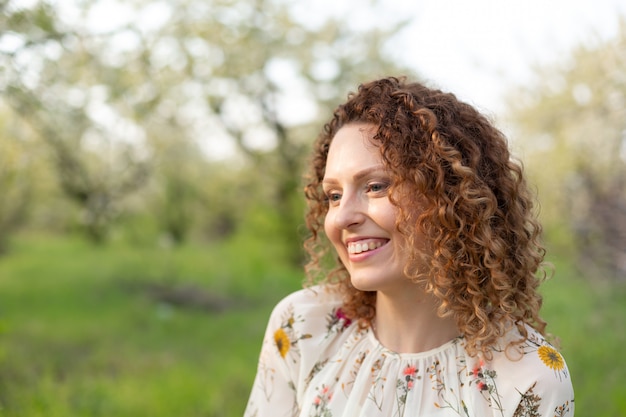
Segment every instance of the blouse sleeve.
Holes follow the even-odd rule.
[[[246,409],[243,417],[292,417],[298,415],[299,411],[296,393],[296,383],[298,376],[300,357],[297,347],[299,341],[304,335],[298,334],[294,325],[298,319],[294,316],[293,303],[287,298],[280,302],[274,309],[270,317],[263,341],[256,375]]]
[[[521,397],[514,416],[569,417],[574,417],[574,392],[568,369],[563,356],[552,346],[544,342],[537,350],[531,353],[535,362],[532,367],[535,373],[534,382],[523,392],[517,391]]]

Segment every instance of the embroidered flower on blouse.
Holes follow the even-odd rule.
[[[300,326],[295,326],[301,324],[305,321],[301,316],[294,313],[293,305],[290,305],[283,315],[281,325],[273,334],[274,343],[283,360],[289,355],[294,362],[299,355],[298,342],[304,339],[309,339],[313,336],[308,333],[300,333]]]
[[[483,359],[480,359],[476,366],[475,366],[471,372],[471,374],[474,378],[478,378],[481,377],[482,369],[484,365],[485,364]]]
[[[545,365],[554,370],[559,371],[563,369],[565,365],[561,354],[552,347],[548,345],[542,345],[536,350],[539,356]]]
[[[338,308],[335,313],[335,315],[339,320],[343,320],[344,326],[344,327],[348,327],[351,324],[352,320],[345,314],[341,308]]]
[[[415,366],[408,365],[403,371],[403,374],[406,376],[411,376],[415,374],[417,370]]]
[[[470,385],[474,384],[477,389],[488,402],[491,408],[501,411],[503,411],[502,402],[502,397],[498,391],[497,380],[497,373],[495,370],[487,368],[484,360],[480,359],[474,368],[470,372],[471,379],[470,381]]]
[[[417,377],[417,372],[418,372],[416,367],[412,365],[408,365],[403,371],[404,378],[404,382],[406,382],[406,392],[410,391],[413,387],[415,378]]]
[[[329,402],[332,400],[332,395],[333,395],[328,386],[323,384],[321,388],[315,388],[318,392],[313,401],[313,407],[311,411],[311,417],[332,417],[332,413],[328,407]]]
[[[281,328],[280,328],[274,332],[274,340],[281,357],[285,358],[290,348],[291,343],[285,331]]]
[[[331,311],[327,316],[327,337],[334,333],[341,332],[345,329],[351,325],[352,321],[345,313],[341,308],[336,308]]]
[[[555,409],[555,417],[563,417],[570,413],[570,401],[566,401],[563,405],[557,406]]]
[[[396,382],[396,390],[397,412],[394,416],[402,417],[404,416],[407,399],[410,391],[413,389],[416,379],[422,379],[418,375],[418,370],[416,366],[409,364],[402,371],[402,377],[398,378]]]

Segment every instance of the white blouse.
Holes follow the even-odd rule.
[[[518,348],[505,350],[494,346],[493,359],[487,362],[468,356],[462,336],[432,350],[414,354],[396,353],[382,346],[370,329],[362,330],[345,316],[341,309],[341,296],[318,286],[293,293],[278,303],[271,315],[263,343],[256,377],[244,416],[249,417],[358,417],[460,416],[469,417],[502,416],[562,417],[574,415],[574,394],[567,367],[562,356],[534,329],[528,327],[528,339]],[[502,346],[520,334],[515,330],[501,341]]]

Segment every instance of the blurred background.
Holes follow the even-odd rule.
[[[385,75],[404,75],[454,93],[481,109],[508,135],[515,155],[522,159],[540,200],[549,262],[555,265],[555,275],[543,285],[544,315],[567,360],[575,384],[577,416],[626,416],[626,357],[622,352],[626,339],[626,3],[617,0],[575,1],[404,1],[186,0],[0,0],[0,416],[46,416],[241,416],[245,407],[268,314],[279,299],[301,286],[303,222],[302,174],[312,142],[336,105],[361,82]]]

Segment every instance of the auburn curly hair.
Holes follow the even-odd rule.
[[[359,291],[353,287],[347,272],[338,257],[330,256],[331,246],[323,234],[324,218],[328,209],[328,203],[321,186],[331,141],[341,127],[352,122],[375,125],[373,142],[379,145],[382,161],[392,179],[390,199],[399,209],[397,227],[406,237],[412,249],[405,270],[407,277],[434,295],[440,302],[438,312],[439,316],[452,316],[464,337],[468,353],[473,356],[478,354],[490,358],[492,349],[511,326],[517,326],[523,338],[527,338],[526,323],[544,334],[546,322],[538,315],[543,299],[536,289],[547,275],[542,263],[545,251],[540,241],[541,228],[533,208],[533,196],[524,180],[522,165],[512,160],[505,136],[473,107],[460,101],[453,95],[415,83],[408,83],[405,78],[390,77],[359,85],[358,92],[349,94],[346,102],[338,107],[315,143],[305,190],[308,206],[306,223],[311,235],[304,243],[310,259],[306,267],[309,283],[320,281],[336,285],[344,298],[343,312],[363,326],[369,326],[375,315],[376,292]],[[424,255],[416,243],[417,237],[426,239],[432,251],[427,258],[431,270],[425,272],[416,266],[423,263]]]

